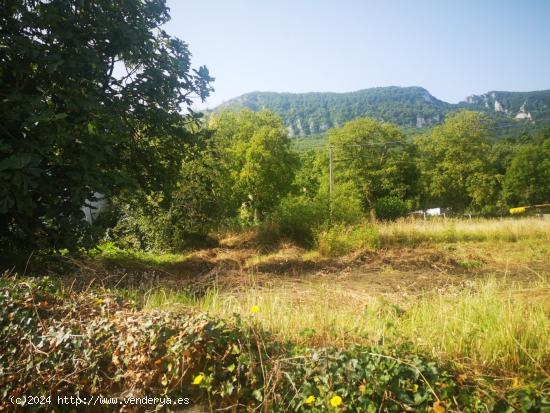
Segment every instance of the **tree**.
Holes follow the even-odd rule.
[[[491,152],[491,146],[488,139],[490,124],[487,117],[481,113],[468,111],[462,111],[448,116],[443,124],[434,128],[432,132],[422,137],[418,141],[421,153],[423,182],[425,186],[425,203],[429,206],[451,207],[459,212],[468,209],[480,210],[484,208],[495,208],[498,191],[498,176],[490,160]]]
[[[231,181],[233,203],[235,210],[243,205],[247,206],[256,220],[261,220],[274,209],[280,200],[291,190],[295,172],[298,166],[297,156],[291,149],[291,145],[288,135],[279,118],[269,111],[262,111],[255,113],[249,110],[244,110],[238,113],[226,112],[213,117],[210,126],[213,130],[214,138],[218,142],[218,147],[225,151],[225,163],[230,175],[226,177]]]
[[[162,193],[146,195],[138,193],[128,202],[119,202],[117,210],[119,215],[116,226],[110,232],[120,245],[146,250],[178,252],[185,248],[208,245],[212,240],[207,234],[228,214],[224,202],[225,196],[229,191],[218,153],[209,146],[210,142],[205,135],[202,144],[189,149],[182,162],[179,177],[168,202],[163,202]]]
[[[347,123],[342,127],[329,130],[328,135],[330,144],[334,144],[335,164],[334,162],[335,186],[341,185],[345,182],[351,182],[362,197],[364,208],[369,210],[374,208],[377,200],[388,197],[414,200],[419,194],[418,182],[419,172],[415,162],[414,147],[408,143],[405,136],[397,126],[366,118],[360,118]]]
[[[320,157],[318,153],[312,150],[299,153],[299,162],[300,164],[295,176],[293,184],[293,192],[296,194],[300,194],[310,198],[315,197],[319,191],[320,183],[323,173],[322,169],[323,165],[322,157]]]
[[[550,132],[548,128],[546,137],[542,132],[534,143],[520,146],[512,160],[510,166],[506,172],[503,187],[503,197],[506,203],[510,206],[516,206],[538,204],[550,202]]]
[[[189,49],[184,42],[167,34],[160,28],[170,17],[164,0],[92,1],[62,0],[10,0],[3,3],[0,13],[1,50],[0,61],[0,138],[0,236],[16,244],[41,243],[58,248],[73,246],[80,238],[85,225],[81,208],[97,192],[110,196],[138,188],[146,192],[161,189],[169,194],[181,162],[184,146],[193,137],[185,125],[194,119],[192,113],[182,114],[195,97],[205,98],[209,94],[211,78],[206,67],[191,70]]]

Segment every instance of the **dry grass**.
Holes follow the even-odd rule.
[[[550,361],[550,325],[549,310],[544,304],[550,297],[550,284],[545,277],[521,286],[501,278],[467,283],[460,286],[451,286],[420,295],[402,295],[398,297],[375,295],[357,281],[353,284],[339,283],[324,279],[276,282],[269,286],[259,286],[251,276],[247,285],[239,291],[223,291],[213,288],[200,297],[186,293],[162,290],[148,294],[145,307],[151,309],[160,307],[173,309],[179,306],[192,306],[222,318],[232,318],[235,313],[240,314],[246,321],[257,323],[281,338],[305,345],[324,346],[328,345],[345,346],[355,343],[368,344],[413,342],[417,348],[443,360],[453,360],[482,370],[518,373],[522,370],[534,370],[542,373]],[[256,315],[251,312],[253,305],[261,309]],[[534,294],[539,294],[539,300],[529,299]]]
[[[420,220],[378,224],[376,228],[337,228],[325,238],[327,251],[349,254],[341,258],[327,258],[323,250],[306,251],[289,244],[281,245],[279,249],[263,254],[247,241],[246,248],[238,248],[239,237],[234,236],[224,244],[226,248],[192,253],[188,260],[207,261],[213,269],[208,276],[195,275],[196,281],[184,287],[168,288],[166,282],[143,296],[145,309],[193,307],[228,320],[238,314],[247,322],[269,330],[279,338],[310,346],[348,346],[355,343],[396,345],[405,342],[411,343],[421,352],[428,353],[441,360],[453,360],[473,369],[505,375],[521,375],[528,371],[547,375],[550,359],[550,222],[534,218],[515,220]],[[199,265],[182,268],[189,279]],[[378,238],[378,246],[370,247],[373,238],[374,233]],[[253,305],[261,309],[256,315],[251,312]],[[198,280],[202,288],[193,291]],[[252,236],[249,231],[245,237],[249,241]]]
[[[496,241],[515,242],[521,240],[535,239],[544,242],[550,242],[550,220],[533,217],[514,219],[510,218],[504,219],[474,219],[470,220],[460,219],[432,219],[428,220],[412,219],[405,219],[394,222],[378,224],[378,232],[382,245],[393,245],[397,244],[414,245],[427,242],[432,243],[448,243],[478,241]]]
[[[432,245],[471,242],[514,242],[532,240],[550,244],[550,220],[531,217],[519,219],[475,219],[469,220],[452,218],[452,219],[437,218],[425,220],[408,218],[390,222],[381,222],[374,224],[367,221],[351,226],[336,225],[329,229],[320,229],[316,237],[316,250],[325,257],[334,257],[346,255],[356,251],[401,246],[414,247],[420,245]]]

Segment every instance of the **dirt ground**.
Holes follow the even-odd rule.
[[[381,295],[413,296],[436,290],[468,286],[478,279],[489,276],[505,277],[512,282],[525,282],[550,275],[550,245],[542,245],[532,241],[491,243],[458,243],[416,247],[394,247],[386,249],[358,251],[344,257],[332,258],[323,257],[290,244],[282,244],[268,251],[263,251],[245,243],[237,243],[230,239],[223,241],[221,247],[199,250],[183,256],[178,260],[163,264],[97,259],[79,262],[77,275],[72,282],[76,285],[102,284],[111,287],[141,287],[161,284],[165,288],[203,290],[215,285],[219,289],[236,291],[248,288],[253,277],[255,287],[279,285],[296,286],[318,280],[337,283],[341,288]]]

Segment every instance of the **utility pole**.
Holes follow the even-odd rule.
[[[332,200],[333,190],[333,158],[334,144],[330,144],[329,147],[329,221],[330,225],[332,224],[333,206]]]

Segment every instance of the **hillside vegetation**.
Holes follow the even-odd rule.
[[[284,125],[292,136],[308,136],[326,132],[329,128],[340,126],[351,120],[362,117],[368,117],[402,126],[421,128],[435,125],[442,122],[447,114],[463,109],[481,111],[491,116],[498,128],[494,130],[495,136],[506,136],[550,125],[550,91],[520,92],[489,92],[480,96],[474,95],[457,104],[451,104],[433,97],[426,89],[419,87],[379,87],[344,93],[293,93],[251,92],[230,100],[217,107],[214,111],[249,109],[256,111],[264,109],[271,110],[281,117]]]

